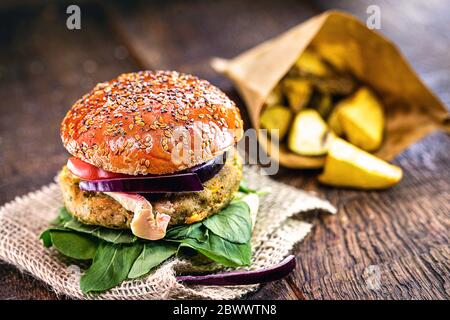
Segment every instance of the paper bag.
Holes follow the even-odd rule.
[[[369,29],[353,16],[337,11],[329,11],[314,17],[282,34],[251,49],[230,60],[212,59],[212,68],[230,78],[245,101],[252,124],[256,129],[260,128],[259,118],[267,96],[289,70],[304,50],[311,46],[326,60],[339,70],[351,73],[361,83],[369,86],[377,93],[385,106],[386,124],[383,143],[375,155],[389,161],[411,144],[422,138],[433,130],[440,129],[450,132],[449,113],[442,103],[422,82],[396,46],[380,34]],[[273,159],[290,168],[318,168],[324,165],[324,157],[306,157],[294,154],[281,144],[279,152],[271,152],[270,142],[265,135],[259,134],[258,138],[260,143],[269,153]]]

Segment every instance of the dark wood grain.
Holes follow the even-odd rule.
[[[59,124],[71,105],[97,82],[108,80],[120,73],[140,69],[128,58],[127,51],[110,30],[101,9],[96,6],[83,6],[82,31],[67,31],[65,24],[65,7],[49,6],[0,12],[0,65],[0,149],[0,203],[4,203],[51,182],[58,171],[67,160],[68,154],[62,146],[59,136]],[[31,299],[42,299],[57,298],[47,288],[30,277],[3,263],[0,267],[0,298]]]
[[[65,7],[60,5],[13,9],[0,12],[0,44],[5,50],[0,50],[0,204],[49,182],[66,159],[66,153],[60,143],[58,133],[60,121],[71,104],[95,83],[112,77],[119,73],[146,68],[174,69],[193,73],[205,78],[224,89],[239,105],[244,106],[229,80],[213,72],[209,65],[210,57],[217,56],[229,58],[277,34],[326,9],[335,7],[347,10],[365,20],[368,4],[380,5],[382,17],[382,32],[397,43],[426,82],[446,104],[450,105],[450,61],[448,57],[450,46],[449,6],[443,1],[259,1],[247,2],[233,1],[183,1],[98,5],[82,4],[82,31],[65,30]],[[317,171],[298,171],[283,169],[273,178],[300,188],[316,192],[339,207],[339,215],[311,217],[316,226],[304,241],[296,246],[297,270],[286,279],[265,285],[261,290],[246,297],[250,299],[450,299],[450,170],[450,137],[442,133],[435,133],[411,147],[394,160],[404,169],[404,178],[398,186],[384,192],[367,192],[321,187],[316,180]],[[41,283],[5,264],[0,264],[0,299],[53,299],[58,298]],[[380,286],[375,288],[368,285],[374,270],[380,275]]]

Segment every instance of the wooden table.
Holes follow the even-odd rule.
[[[436,92],[446,105],[450,105],[450,28],[449,23],[450,7],[446,1],[306,1],[246,1],[181,1],[177,2],[127,5],[116,3],[106,6],[82,2],[82,30],[68,31],[65,24],[65,6],[58,5],[7,7],[0,12],[0,112],[0,205],[50,182],[68,157],[59,139],[59,123],[71,104],[97,82],[107,80],[123,72],[148,68],[173,69],[196,74],[209,80],[223,89],[242,106],[242,102],[228,80],[212,71],[208,62],[212,56],[231,57],[329,8],[345,9],[365,20],[367,5],[376,3],[381,9],[382,32],[398,44],[427,84]],[[450,140],[448,135],[436,132],[407,150],[393,161],[404,169],[404,178],[398,186],[383,192],[366,192],[342,190],[319,186],[316,181],[317,171],[293,171],[284,169],[274,178],[302,189],[315,191],[340,208],[337,216],[320,216],[315,219],[316,226],[309,236],[294,249],[299,267],[286,279],[268,284],[249,299],[450,299],[450,182]],[[0,299],[51,299],[58,298],[44,284],[6,264],[0,263]],[[374,274],[380,275],[381,287],[374,288],[367,284],[368,277]]]

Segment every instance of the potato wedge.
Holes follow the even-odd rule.
[[[321,94],[320,92],[314,91],[314,92],[310,101],[309,106],[314,109],[317,110],[323,119],[326,119],[331,112],[333,108],[333,106],[332,99],[330,94]]]
[[[283,82],[283,91],[287,98],[290,107],[295,113],[305,108],[309,101],[312,94],[312,88],[310,82],[304,79],[298,78],[286,78]]]
[[[324,93],[336,95],[347,95],[352,93],[356,87],[356,81],[351,75],[338,72],[318,54],[314,50],[308,49],[300,56],[288,74],[292,77],[299,77],[309,81],[317,89]]]
[[[324,169],[323,173],[319,177],[319,181],[324,184],[333,186],[357,188],[358,189],[383,189],[391,187],[399,182],[402,177],[402,172],[401,168],[390,164],[368,153],[339,138],[334,138],[330,145],[328,153],[326,157]]]
[[[270,130],[275,129],[279,129],[278,135],[278,139],[281,140],[283,139],[287,132],[292,119],[292,114],[291,110],[287,107],[280,105],[271,106],[267,107],[262,113],[260,117],[260,123],[261,127]]]
[[[311,50],[305,50],[297,60],[295,63],[294,68],[298,70],[299,75],[303,76],[308,75],[312,75],[318,77],[325,77],[333,73],[332,71],[327,63],[315,52]]]
[[[282,90],[280,85],[277,85],[270,93],[266,99],[265,104],[268,106],[278,105],[282,104],[283,100],[283,95]]]
[[[348,99],[343,101],[338,111],[338,118],[347,139],[353,144],[367,151],[373,151],[378,149],[382,143],[384,127],[384,116],[383,107],[372,91],[367,88],[360,88],[353,96]]]
[[[323,93],[326,93],[336,95],[348,95],[352,93],[356,88],[356,84],[355,80],[351,77],[347,75],[343,75],[339,74],[340,75],[335,75],[328,77],[319,78],[313,77],[309,77],[307,78],[317,89]]]
[[[338,114],[339,110],[342,105],[341,104],[337,104],[333,109],[327,120],[327,123],[329,127],[335,134],[339,136],[343,136],[344,134],[344,132],[341,124],[339,120]]]
[[[291,128],[288,139],[288,146],[290,150],[300,155],[307,156],[319,156],[327,153],[329,143],[333,138],[332,132],[328,130],[328,127],[317,111],[312,109],[306,109],[301,111],[296,115]]]

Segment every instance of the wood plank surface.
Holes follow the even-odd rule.
[[[214,72],[209,66],[209,60],[215,56],[229,58],[329,8],[338,8],[350,11],[365,21],[367,5],[376,4],[381,8],[382,27],[380,31],[397,43],[424,80],[438,95],[446,105],[450,105],[450,60],[447,55],[450,50],[450,6],[443,1],[241,1],[181,1],[142,3],[82,4],[82,31],[68,31],[65,27],[65,6],[52,4],[0,11],[0,44],[5,50],[0,50],[0,205],[49,182],[68,157],[58,137],[60,121],[71,104],[97,82],[106,80],[120,73],[145,68],[174,69],[195,74],[209,80],[223,89],[241,106],[245,120],[248,120],[243,104],[230,81]],[[294,249],[298,264],[296,271],[286,279],[269,284],[247,298],[252,299],[450,299],[450,171],[450,137],[443,133],[434,133],[411,147],[394,160],[404,169],[404,178],[398,186],[384,192],[366,192],[329,188],[318,185],[316,179],[317,171],[299,171],[283,169],[273,178],[300,188],[316,192],[339,207],[339,215],[311,217],[316,226],[308,237]],[[0,299],[59,299],[40,282],[8,265],[0,263]]]

